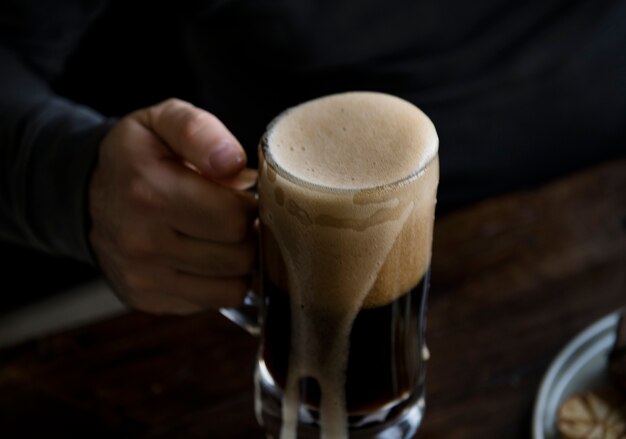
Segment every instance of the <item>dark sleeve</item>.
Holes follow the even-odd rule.
[[[0,239],[81,260],[93,262],[86,236],[88,230],[87,191],[91,170],[96,160],[99,142],[113,122],[94,111],[57,95],[50,89],[49,82],[62,72],[65,61],[78,42],[83,32],[104,6],[104,2],[66,1],[4,0],[0,9]]]

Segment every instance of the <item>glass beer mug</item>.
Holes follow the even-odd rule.
[[[279,439],[308,438],[338,439],[357,438],[410,438],[417,430],[423,416],[426,349],[424,339],[426,298],[428,289],[436,192],[439,178],[437,134],[431,120],[415,106],[394,96],[370,92],[349,92],[316,99],[285,111],[270,124],[259,145],[259,204],[261,257],[260,326],[238,310],[221,310],[226,316],[261,335],[255,378],[257,418],[269,437]]]

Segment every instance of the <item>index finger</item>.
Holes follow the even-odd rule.
[[[176,99],[169,99],[157,105],[148,108],[138,113],[138,118],[141,123],[160,137],[172,150],[176,154],[190,163],[204,175],[210,178],[221,179],[227,178],[235,175],[246,166],[246,153],[234,136],[216,116],[187,102]]]

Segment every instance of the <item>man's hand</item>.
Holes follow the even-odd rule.
[[[255,196],[242,190],[254,184],[256,172],[245,168],[247,156],[237,140],[216,117],[183,101],[169,100],[158,105],[137,111],[120,120],[103,139],[97,164],[90,183],[89,202],[92,225],[89,238],[101,269],[122,299],[137,309],[153,313],[187,314],[207,308],[234,306],[241,304],[255,266],[256,246],[253,224],[257,214]]]

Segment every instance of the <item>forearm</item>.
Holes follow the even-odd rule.
[[[0,47],[0,166],[0,238],[41,249],[48,252],[70,256],[83,260],[91,259],[86,237],[88,223],[86,201],[86,194],[91,170],[96,159],[99,142],[112,123],[98,113],[57,96],[48,88],[47,84],[23,64],[15,53]]]

